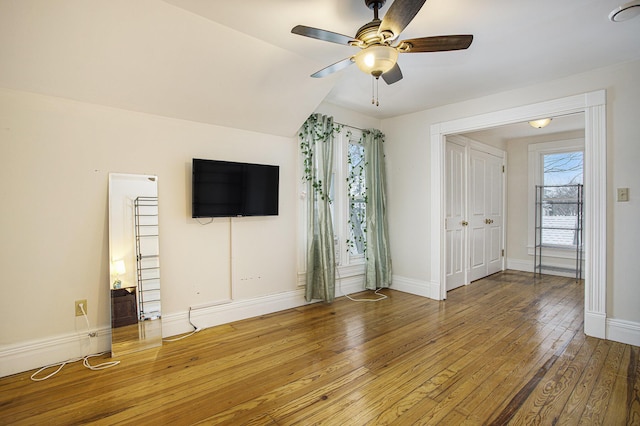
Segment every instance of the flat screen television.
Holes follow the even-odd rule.
[[[279,166],[200,159],[194,158],[192,172],[192,218],[213,217],[268,216],[278,215],[279,195]]]

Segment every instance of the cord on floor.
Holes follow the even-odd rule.
[[[193,331],[185,335],[176,338],[170,339],[163,339],[163,342],[173,342],[185,339],[185,338],[189,337],[202,330],[202,329],[194,325],[191,320],[191,312],[192,308],[190,307],[189,306],[188,316],[188,320],[189,324],[193,327]]]
[[[89,359],[93,357],[102,356],[108,352],[102,352],[100,353],[87,355],[83,357],[79,357],[58,363],[48,365],[41,368],[31,375],[31,381],[41,381],[46,380],[60,372],[65,365],[83,360],[83,366],[92,371],[102,370],[108,368],[118,365],[121,361],[112,361],[106,362],[96,365],[90,365]],[[86,312],[82,303],[78,305],[81,310],[87,326],[87,335],[90,341],[96,334],[91,331],[90,324]],[[58,366],[56,370],[44,377],[39,378],[37,376],[47,369]]]
[[[377,302],[388,298],[388,296],[380,292],[383,288],[378,288],[373,292],[378,297],[374,299],[362,299],[358,298],[358,299],[352,297],[344,293],[342,289],[342,284],[339,269],[336,264],[335,269],[339,286],[340,293],[347,298],[352,301],[357,302]]]

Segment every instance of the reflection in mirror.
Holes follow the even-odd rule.
[[[148,175],[120,174],[112,173],[109,176],[109,242],[110,264],[110,288],[112,335],[112,356],[120,355],[162,345],[160,285],[158,207],[157,176]]]

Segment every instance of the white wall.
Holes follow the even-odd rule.
[[[0,376],[25,369],[108,348],[108,339],[99,339],[90,348],[84,338],[86,326],[82,318],[74,316],[74,300],[87,299],[91,327],[109,330],[108,172],[153,174],[158,176],[163,323],[170,323],[164,334],[168,335],[190,330],[186,315],[189,307],[229,299],[230,234],[232,238],[235,301],[258,300],[285,294],[289,305],[304,300],[296,297],[296,229],[295,192],[297,144],[295,139],[161,117],[22,92],[0,89],[0,192],[2,204],[0,219],[0,267],[2,271],[0,309]],[[280,165],[280,214],[276,217],[233,218],[215,220],[205,227],[190,217],[191,161],[193,157],[264,163]],[[53,353],[31,361],[34,365],[20,364],[33,347],[46,346]],[[241,308],[214,319],[202,317],[199,326],[237,318]],[[256,312],[273,307],[262,301]]]
[[[640,299],[640,263],[636,258],[640,226],[635,218],[640,217],[640,198],[633,196],[634,188],[640,188],[640,174],[637,164],[640,154],[638,139],[640,127],[636,112],[640,109],[640,85],[636,77],[640,74],[640,62],[636,61],[512,91],[382,121],[382,130],[390,142],[386,146],[390,187],[388,193],[391,246],[395,275],[428,286],[431,278],[429,241],[430,237],[430,198],[438,195],[430,193],[429,161],[430,126],[433,124],[602,89],[607,90],[607,143],[608,147],[607,214],[607,317],[625,322],[637,339],[640,335],[640,311],[637,307]],[[631,201],[626,203],[614,202],[615,187],[630,187]]]

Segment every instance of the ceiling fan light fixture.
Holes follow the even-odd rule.
[[[539,128],[538,129],[546,127],[552,120],[551,118],[544,118],[546,119],[541,119],[537,120],[529,121],[529,125],[535,128]]]
[[[392,69],[396,64],[398,57],[398,53],[396,49],[389,46],[381,45],[373,45],[363,49],[355,55],[355,62],[359,69],[364,72],[378,77]]]

